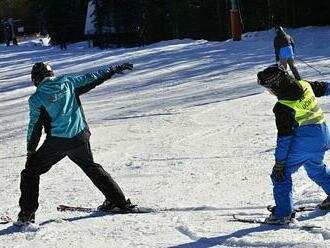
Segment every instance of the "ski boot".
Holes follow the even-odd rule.
[[[18,215],[18,218],[16,222],[14,222],[14,225],[19,226],[26,226],[32,223],[35,223],[35,214],[34,212],[30,213],[24,212],[25,211],[20,211]]]
[[[275,206],[272,207],[268,206],[268,210],[272,212],[271,213],[265,220],[266,223],[276,225],[287,225],[291,223],[294,223],[295,219],[295,212],[292,212],[289,216],[285,217],[276,217],[274,213],[275,211]]]
[[[330,196],[329,196],[321,203],[320,203],[318,207],[322,210],[330,210]]]
[[[119,210],[127,210],[135,208],[138,205],[133,205],[130,200],[131,199],[128,199],[123,202],[115,202],[117,201],[112,202],[106,199],[103,203],[103,204],[97,207],[98,210],[106,212],[108,211]]]

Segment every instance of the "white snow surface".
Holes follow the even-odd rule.
[[[319,229],[302,230],[261,225],[232,222],[232,214],[241,212],[264,216],[268,214],[265,206],[274,204],[270,174],[274,161],[276,130],[272,108],[276,101],[275,97],[264,91],[256,82],[256,72],[274,63],[273,30],[245,33],[240,41],[211,42],[204,40],[170,40],[138,48],[102,50],[88,47],[86,42],[68,45],[68,51],[62,51],[57,47],[33,47],[26,42],[17,47],[0,46],[0,213],[16,218],[18,211],[20,172],[24,168],[26,149],[26,134],[29,110],[27,100],[35,89],[30,80],[30,69],[35,62],[44,61],[49,62],[57,75],[86,73],[111,65],[129,62],[134,64],[133,71],[115,77],[81,97],[86,117],[92,133],[91,143],[95,161],[101,164],[110,173],[133,203],[143,206],[169,210],[150,214],[104,215],[97,214],[57,212],[56,205],[63,204],[94,207],[102,203],[103,196],[77,166],[68,159],[63,159],[46,174],[41,176],[39,206],[35,217],[41,228],[20,229],[9,224],[0,224],[0,247],[166,247],[178,248],[199,247],[330,247],[330,217],[327,213],[311,212],[297,215],[299,223],[312,223],[323,227]],[[330,26],[286,29],[296,40],[297,66],[304,79],[330,81]],[[327,196],[307,175],[302,168],[294,176],[294,199],[296,205],[317,204]],[[330,97],[322,97],[320,104],[330,122]],[[325,154],[325,162],[329,164],[329,154]],[[321,74],[309,66],[314,66]]]

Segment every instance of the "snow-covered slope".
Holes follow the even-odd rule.
[[[321,225],[322,229],[306,231],[232,222],[231,214],[242,212],[267,214],[266,206],[273,203],[271,182],[269,175],[274,162],[273,155],[276,138],[276,130],[272,109],[276,99],[256,85],[256,73],[274,62],[273,47],[273,30],[244,34],[242,41],[209,42],[204,40],[175,40],[158,43],[141,48],[102,50],[88,48],[86,43],[71,44],[66,52],[54,47],[33,47],[26,43],[16,47],[0,46],[0,213],[15,217],[18,212],[19,185],[20,173],[24,167],[26,146],[25,141],[28,113],[27,99],[34,89],[30,81],[30,71],[34,62],[49,61],[57,75],[85,73],[103,67],[128,61],[134,63],[134,70],[124,75],[116,76],[82,97],[82,101],[92,133],[91,142],[95,158],[117,181],[133,203],[154,208],[169,208],[169,211],[150,214],[109,216],[79,213],[60,213],[55,210],[58,204],[96,206],[103,201],[103,197],[78,167],[66,158],[53,167],[51,171],[41,177],[40,192],[40,206],[36,216],[37,222],[43,224],[37,232],[23,232],[8,224],[0,226],[0,247],[210,247],[330,247],[330,217],[325,214],[313,213],[299,215],[298,220]],[[287,30],[296,40],[298,58],[308,63],[297,60],[298,69],[304,78],[310,80],[330,80],[330,27],[308,27]],[[294,197],[296,204],[316,204],[326,196],[308,177],[301,169],[294,177]],[[330,98],[320,98],[321,106],[329,120]],[[318,73],[310,65],[323,73]],[[328,154],[325,160],[330,163]]]

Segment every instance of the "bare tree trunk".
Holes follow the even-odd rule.
[[[295,28],[296,24],[296,14],[295,1],[293,0],[291,0],[292,17],[292,24]]]
[[[286,27],[289,23],[288,7],[287,0],[284,0],[284,6],[285,20],[285,25]]]
[[[274,17],[272,11],[272,0],[267,0],[268,14],[268,27],[270,28],[274,26],[274,19],[273,21]]]
[[[221,37],[223,30],[223,25],[222,21],[223,23],[221,16],[221,11],[219,1],[220,1],[222,0],[217,0],[216,4],[217,3],[216,9],[217,7],[217,11],[218,27],[219,37]]]

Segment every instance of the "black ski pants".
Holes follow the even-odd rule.
[[[102,166],[94,162],[89,140],[90,132],[85,130],[73,138],[68,139],[55,137],[47,138],[45,141],[35,154],[28,158],[24,169],[21,173],[21,181],[20,186],[21,192],[21,196],[19,200],[19,204],[22,212],[30,214],[36,211],[38,207],[39,187],[40,175],[49,171],[51,167],[62,159],[67,156],[83,170],[84,172],[109,201],[125,202],[125,196],[117,183],[112,178],[109,173],[104,170]]]

